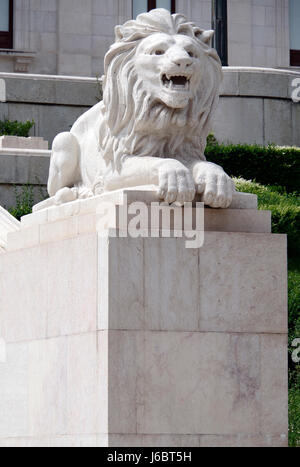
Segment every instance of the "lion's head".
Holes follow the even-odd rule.
[[[116,41],[105,56],[105,75],[103,81],[103,121],[100,131],[100,147],[106,160],[118,163],[123,155],[146,155],[164,157],[175,157],[181,154],[188,154],[192,157],[202,158],[207,136],[210,130],[210,117],[217,104],[219,87],[222,75],[221,63],[215,50],[209,45],[214,31],[205,31],[197,27],[183,16],[178,14],[172,15],[165,9],[157,9],[138,16],[136,20],[127,21],[123,26],[116,26]]]

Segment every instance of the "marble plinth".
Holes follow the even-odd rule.
[[[200,249],[186,249],[184,238],[119,238],[99,231],[99,207],[103,201],[98,198],[43,210],[22,219],[20,231],[8,233],[6,253],[0,254],[0,336],[7,344],[7,362],[0,364],[0,446],[184,446],[286,446],[288,428],[287,405],[287,363],[286,236],[270,234],[270,214],[253,208],[243,209],[238,203],[234,209],[223,210],[205,209],[204,244]]]

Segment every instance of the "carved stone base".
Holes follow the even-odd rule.
[[[92,199],[42,211],[23,219],[21,232],[8,234],[8,253],[0,255],[1,286],[0,336],[7,342],[7,363],[0,365],[0,446],[285,446],[287,442],[287,331],[286,298],[286,237],[270,234],[270,214],[253,209],[205,210],[204,245],[198,249],[186,249],[184,238],[114,238],[99,230],[99,200]]]

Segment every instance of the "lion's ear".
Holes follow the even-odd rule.
[[[206,30],[202,32],[198,37],[201,41],[208,45],[211,45],[211,42],[214,35],[214,31],[212,30]]]

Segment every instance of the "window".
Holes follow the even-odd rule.
[[[300,4],[299,0],[290,0],[290,58],[290,66],[300,66],[300,30],[299,26],[300,22]]]
[[[220,57],[223,66],[228,66],[228,51],[227,28],[227,0],[212,0],[212,27],[215,31],[214,41],[213,45],[216,49]]]
[[[0,48],[13,48],[13,0],[0,0]]]
[[[133,17],[134,19],[141,13],[157,8],[164,8],[170,11],[172,12],[170,13],[175,13],[175,0],[133,0]]]

